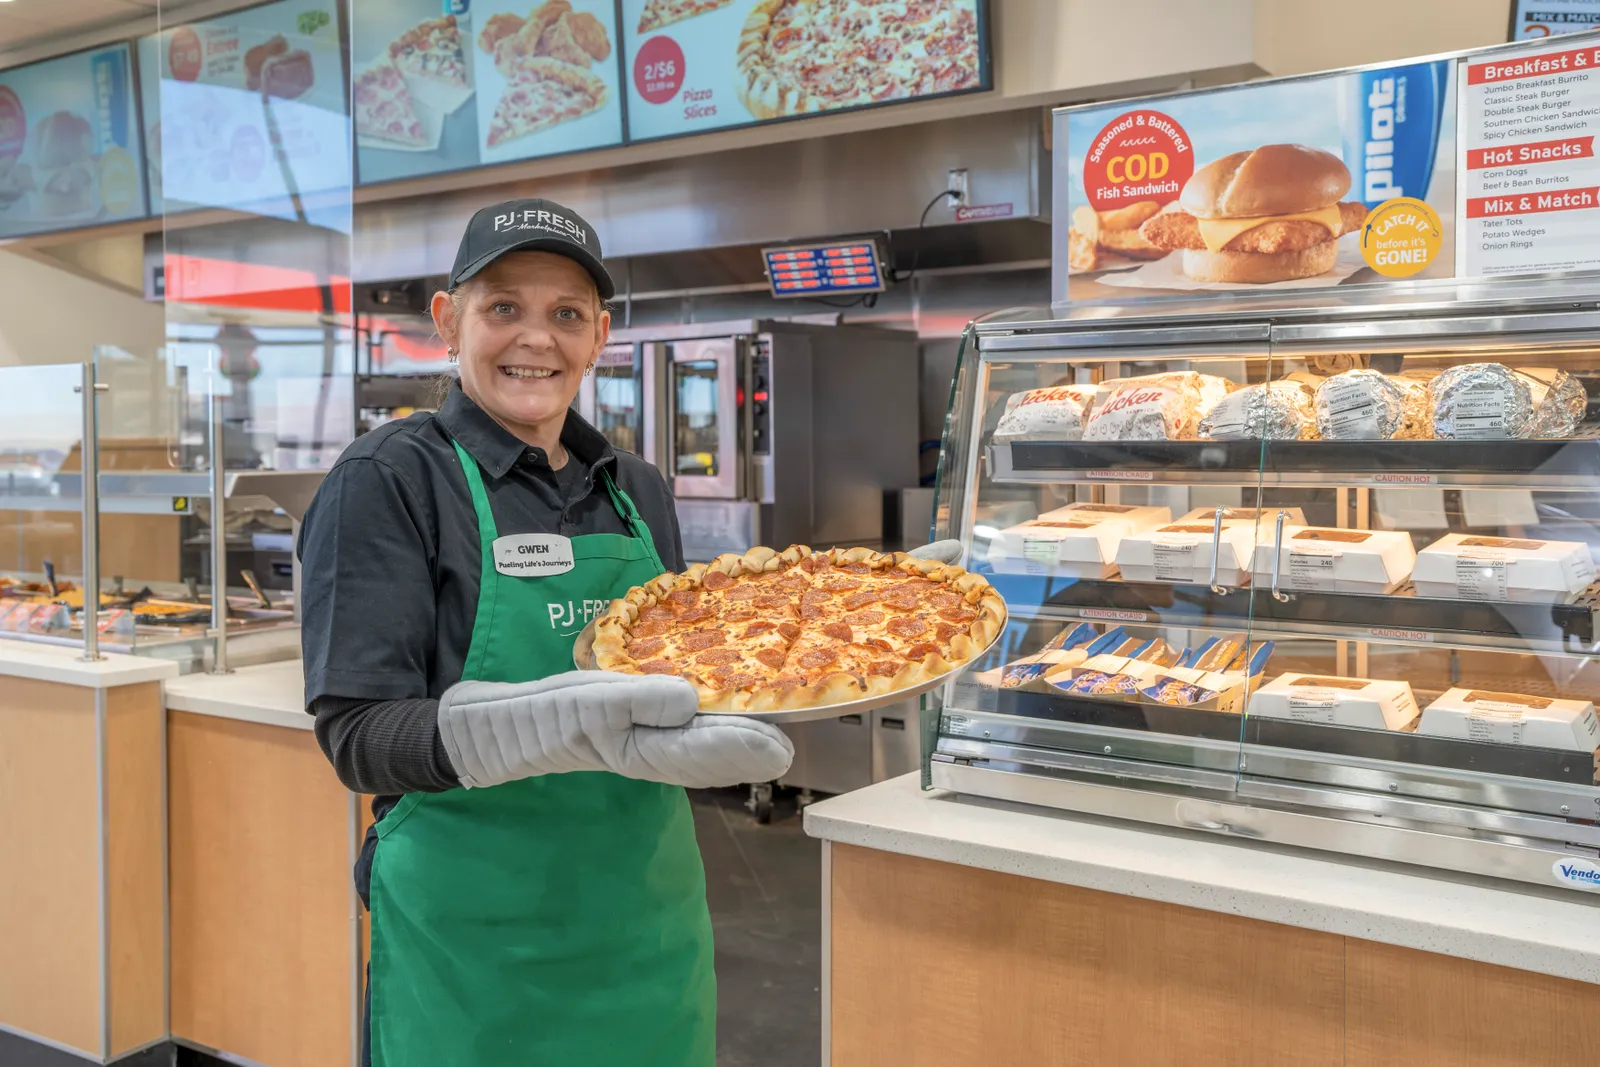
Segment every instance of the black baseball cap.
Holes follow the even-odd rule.
[[[452,289],[471,278],[503,254],[521,250],[544,251],[570,258],[582,265],[593,278],[602,299],[608,300],[615,294],[615,286],[602,261],[601,245],[593,227],[575,212],[555,202],[538,198],[529,198],[509,201],[481,209],[474,214],[463,235],[449,280]]]

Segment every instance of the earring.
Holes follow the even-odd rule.
[[[595,365],[592,361],[591,363],[587,365],[583,375],[589,376],[593,373]]]
[[[455,348],[452,346],[447,346],[447,358],[449,362],[454,363],[458,361],[458,357]]]

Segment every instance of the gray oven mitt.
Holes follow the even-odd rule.
[[[529,683],[460,682],[447,690],[439,701],[438,724],[445,748],[463,786],[480,788],[529,777],[573,771],[609,771],[635,779],[699,788],[772,781],[787,771],[795,754],[790,740],[774,726],[751,719],[720,714],[699,715],[696,690],[680,677],[574,670]]]
[[[912,550],[908,554],[917,558],[936,561],[949,565],[957,564],[962,559],[963,545],[960,540],[948,539],[930,543]]]

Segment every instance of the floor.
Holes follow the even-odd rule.
[[[692,792],[697,831],[706,867],[708,898],[716,939],[716,968],[719,982],[718,1067],[816,1067],[820,1061],[820,843],[805,836],[792,797],[779,797],[771,825],[760,826],[743,805],[745,794],[738,790]],[[0,1067],[82,1067],[86,1061],[35,1045],[0,1031]],[[118,1067],[231,1067],[219,1059],[166,1046],[118,1063]]]

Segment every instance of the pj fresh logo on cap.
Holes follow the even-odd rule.
[[[516,230],[542,230],[565,236],[584,244],[588,243],[589,237],[586,229],[567,217],[544,209],[526,209],[526,210],[495,215],[493,221],[494,232],[499,233]]]

